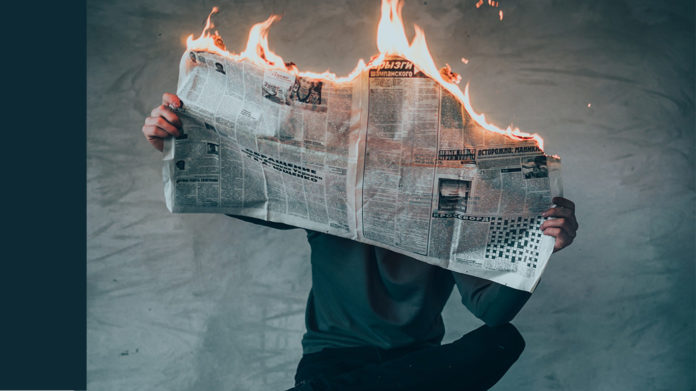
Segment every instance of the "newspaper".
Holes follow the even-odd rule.
[[[553,250],[554,238],[541,234],[542,212],[552,206],[552,196],[561,195],[560,159],[543,154],[534,141],[520,141],[483,129],[448,91],[418,70],[412,62],[392,56],[378,68],[370,68],[351,81],[339,83],[301,77],[288,72],[266,69],[245,61],[234,61],[212,53],[188,51],[182,56],[177,93],[185,105],[178,112],[183,124],[183,135],[165,143],[164,169],[165,197],[168,210],[177,213],[224,213],[283,223],[379,246],[450,270],[487,279],[520,290],[533,291]]]

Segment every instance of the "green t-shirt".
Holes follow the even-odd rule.
[[[312,286],[307,303],[305,319],[306,331],[302,341],[304,355],[328,348],[372,346],[386,349],[407,346],[440,345],[445,331],[441,313],[455,285],[460,291],[463,304],[476,316],[491,326],[504,324],[513,318],[531,296],[528,292],[512,289],[493,282],[443,269],[385,249],[334,236],[308,230],[307,235],[311,250]],[[294,228],[283,224],[271,223],[249,218],[240,219],[281,229]]]

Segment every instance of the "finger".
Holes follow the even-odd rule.
[[[168,106],[163,104],[153,109],[150,116],[153,117],[162,117],[177,128],[181,128],[181,122],[179,118],[176,113],[172,111],[172,109]]]
[[[161,117],[148,117],[145,121],[145,125],[151,132],[155,132],[158,128],[159,129],[158,134],[153,133],[150,134],[154,134],[158,137],[162,137],[177,136],[179,132],[176,128]],[[165,132],[163,133],[159,132],[160,131]]]
[[[171,135],[177,137],[179,136],[179,130],[175,126],[171,124],[161,117],[148,117],[145,121],[145,125],[151,125],[161,129],[165,131]]]
[[[555,219],[546,220],[548,221],[552,220],[563,219],[569,223],[569,227],[575,232],[579,227],[577,220],[573,212],[565,208],[552,208],[542,213],[542,216],[547,217],[552,217]]]
[[[552,202],[558,206],[562,206],[563,207],[568,208],[574,211],[575,210],[575,206],[574,202],[565,198],[561,197],[553,197]]]
[[[160,138],[162,139],[167,138],[171,136],[170,134],[154,125],[144,125],[143,128],[143,132],[147,139],[156,138]]]
[[[553,228],[548,228],[543,231],[544,235],[555,237],[554,252],[556,252],[566,247],[572,243],[573,239],[563,230],[560,228],[551,227]]]
[[[164,139],[156,135],[160,132],[166,135],[166,132],[151,125],[144,125],[142,130],[146,138],[150,144],[160,151],[164,151],[163,150]]]
[[[163,151],[163,147],[164,141],[162,138],[148,138],[148,140],[151,144],[151,145],[161,152]]]
[[[544,235],[556,237],[561,234],[562,230],[561,228],[557,227],[551,227],[543,230],[543,233]]]
[[[543,218],[544,217],[561,217],[570,218],[574,214],[573,210],[565,207],[555,207],[547,210],[542,213]]]
[[[179,97],[173,94],[169,93],[164,93],[162,97],[162,104],[165,105],[170,106],[170,105],[174,107],[179,108],[183,106],[183,102],[179,99]]]
[[[543,231],[548,228],[554,227],[563,229],[573,239],[576,235],[576,230],[573,223],[570,219],[562,218],[553,219],[547,220],[541,224],[540,229]]]

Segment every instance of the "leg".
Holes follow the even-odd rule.
[[[352,348],[347,348],[325,349],[319,352],[307,354],[303,356],[298,365],[295,377],[295,382],[296,386],[309,381],[320,377],[324,378],[331,377],[357,369],[369,364],[376,364],[380,362],[379,349],[372,347],[356,347]]]
[[[518,358],[525,346],[523,338],[511,323],[495,328],[483,326],[465,335],[457,341],[441,346],[421,349],[381,363],[368,363],[364,366],[341,374],[316,378],[305,384],[303,390],[322,391],[326,390],[339,391],[386,391],[425,390],[430,389],[443,391],[448,390],[486,390],[498,381]]]

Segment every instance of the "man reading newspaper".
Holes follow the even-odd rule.
[[[525,346],[522,336],[510,322],[529,299],[531,293],[510,288],[490,281],[440,268],[385,249],[347,239],[307,230],[307,237],[311,250],[312,284],[306,308],[306,331],[302,340],[303,353],[295,377],[295,390],[485,390],[494,385],[518,358]],[[146,118],[142,131],[151,145],[162,152],[165,138],[180,136],[181,122],[173,108],[181,108],[184,104],[176,95],[165,93],[161,104]],[[463,305],[486,324],[450,343],[441,345],[445,330],[441,313],[455,285],[460,291]],[[553,217],[540,226],[544,234],[555,237],[554,253],[571,244],[578,228],[572,201],[557,196],[553,201],[555,206],[542,213],[544,217]],[[441,197],[451,197],[467,191],[461,185],[444,184]],[[234,216],[246,221],[281,229],[296,228],[287,225],[238,216]]]

